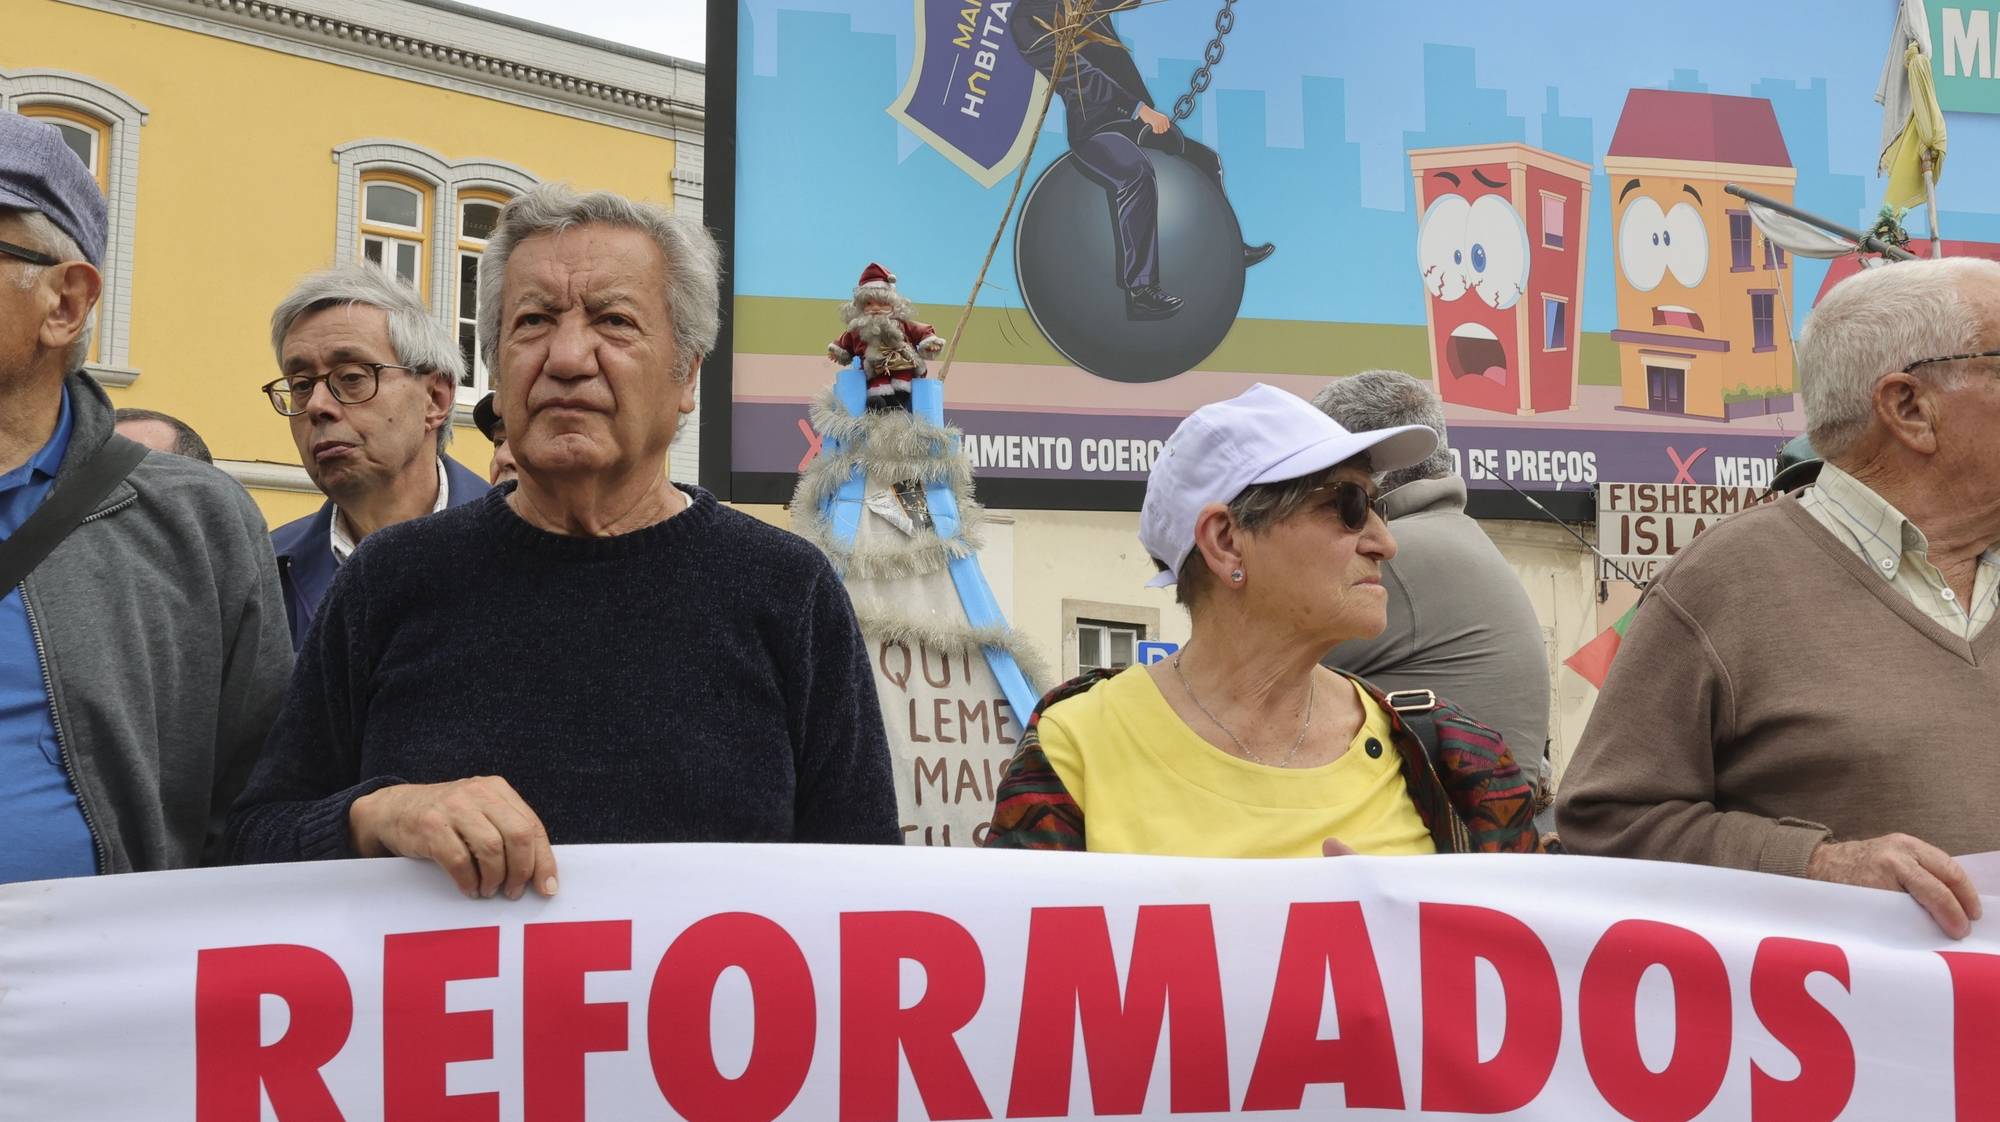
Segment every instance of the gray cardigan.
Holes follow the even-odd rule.
[[[241,486],[214,467],[181,457],[152,451],[26,579],[22,591],[52,692],[57,738],[97,849],[98,870],[107,873],[187,867],[219,858],[223,821],[262,746],[288,679],[293,657],[274,559],[261,513]],[[113,406],[97,383],[80,373],[68,377],[75,428],[53,486],[59,491],[80,462],[113,432]]]

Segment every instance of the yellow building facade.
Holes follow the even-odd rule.
[[[246,484],[273,526],[311,512],[324,500],[307,480],[285,422],[256,388],[277,375],[268,330],[269,314],[300,275],[342,260],[374,260],[416,285],[437,317],[469,344],[476,292],[462,283],[501,202],[539,181],[556,181],[658,201],[699,218],[704,78],[700,66],[435,0],[9,0],[0,43],[0,109],[49,120],[96,172],[110,202],[111,231],[91,368],[118,406],[149,407],[183,419],[203,436],[221,466]],[[470,405],[488,386],[477,363],[462,389],[449,454],[483,475],[492,449],[470,421]],[[691,431],[674,448],[674,477],[694,480],[699,436]]]

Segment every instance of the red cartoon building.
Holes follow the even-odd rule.
[[[1433,374],[1443,401],[1505,413],[1524,415],[1564,411],[1574,404],[1580,354],[1578,345],[1591,175],[1587,165],[1518,143],[1410,150],[1408,154],[1420,213],[1418,246]]]

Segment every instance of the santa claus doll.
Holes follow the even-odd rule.
[[[867,381],[868,407],[874,409],[897,407],[909,408],[911,380],[927,375],[926,359],[941,355],[947,341],[929,325],[910,318],[911,305],[895,288],[897,278],[880,264],[871,263],[864,270],[850,300],[839,312],[848,329],[828,347],[828,357],[843,367],[860,356]]]

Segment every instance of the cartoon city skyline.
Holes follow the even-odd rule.
[[[1745,206],[1723,188],[1733,182],[1790,203],[1797,178],[1773,106],[1767,99],[1689,91],[1629,90],[1602,169],[1615,191],[1611,225],[1617,325],[1609,334],[1618,349],[1619,410],[1719,420],[1789,412],[1795,405],[1790,334],[1781,318],[1791,306],[1791,261],[1755,229]],[[1591,173],[1583,164],[1521,143],[1414,149],[1408,152],[1417,199],[1423,207],[1416,238],[1435,384],[1445,402],[1523,416],[1569,410],[1577,397],[1581,351],[1575,332],[1586,275]]]

